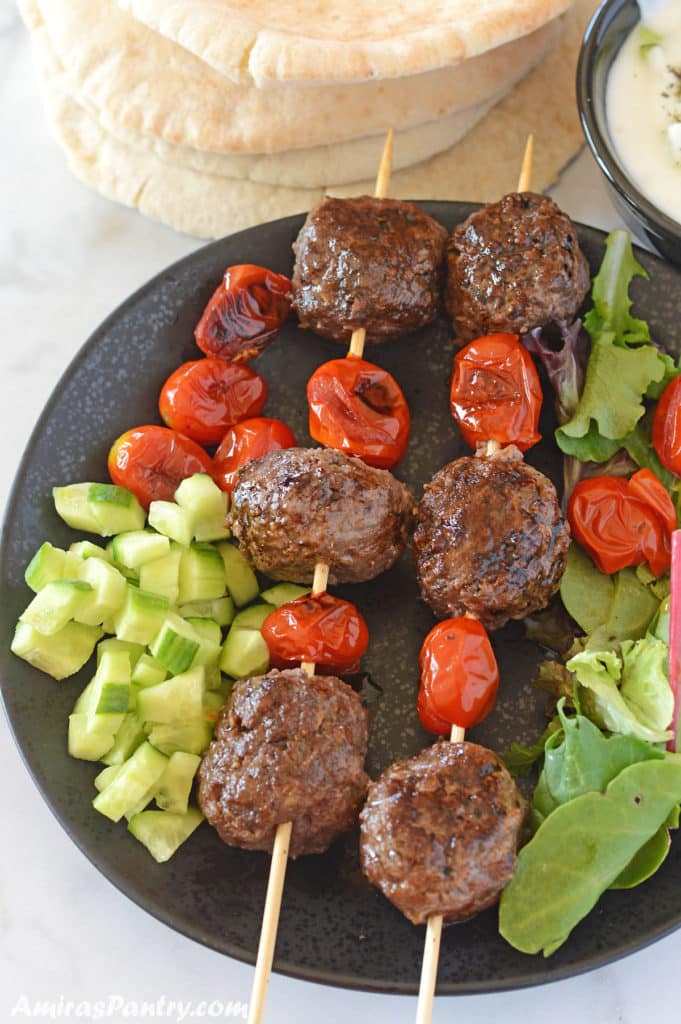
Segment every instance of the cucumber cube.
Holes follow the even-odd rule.
[[[143,654],[134,667],[132,675],[132,683],[139,688],[155,685],[165,680],[167,676],[167,669],[156,659],[148,654]]]
[[[60,631],[78,612],[83,606],[93,589],[90,584],[79,580],[54,580],[43,587],[32,600],[20,617],[21,621],[30,625],[38,632],[46,636],[51,636]]]
[[[113,539],[112,549],[114,561],[130,568],[139,569],[144,565],[168,554],[170,550],[170,543],[167,537],[155,532],[144,530],[137,530],[119,534]]]
[[[213,647],[219,648],[222,642],[222,632],[220,627],[216,621],[206,617],[184,616],[185,620],[192,628],[197,636],[207,644]]]
[[[104,768],[95,778],[94,781],[95,788],[100,792],[113,781],[120,769],[120,765],[116,764]]]
[[[59,487],[54,487],[52,491],[56,512],[68,525],[74,529],[103,535],[99,522],[90,506],[88,499],[90,483],[80,483]]]
[[[154,859],[159,863],[163,863],[170,859],[181,844],[185,842],[203,820],[203,816],[198,809],[191,807],[183,814],[175,814],[168,811],[144,811],[131,818],[128,829],[149,851]]]
[[[80,564],[79,579],[91,585],[93,592],[86,602],[83,602],[73,617],[78,621],[90,625],[100,625],[120,610],[126,598],[126,580],[114,567],[102,559],[91,557]]]
[[[104,763],[113,767],[123,764],[141,744],[146,738],[142,720],[133,712],[128,712],[123,719],[115,735],[113,744],[103,757]]]
[[[179,578],[181,554],[181,549],[176,548],[163,557],[156,559],[141,566],[140,571],[140,586],[143,590],[166,597],[171,604],[176,604],[179,594]]]
[[[113,556],[109,550],[87,540],[71,543],[68,552],[81,559],[97,558],[105,561],[109,563],[113,562]]]
[[[151,787],[156,785],[164,771],[168,758],[148,742],[143,742],[120,768],[119,772],[110,784],[98,794],[93,801],[93,807],[113,821],[118,821],[131,809],[135,806]]]
[[[97,642],[103,634],[101,628],[69,622],[57,633],[50,636],[44,636],[27,623],[20,621],[17,625],[11,648],[12,652],[27,661],[35,667],[57,679],[64,679],[78,672],[89,659]]]
[[[180,564],[180,591],[178,599],[179,604],[216,599],[224,596],[226,588],[224,563],[218,550],[207,544],[192,544],[189,548],[183,551]]]
[[[187,811],[189,798],[193,780],[198,769],[201,759],[199,755],[177,751],[172,754],[155,790],[154,797],[157,806],[163,810],[181,814]]]
[[[284,582],[276,585],[262,592],[260,596],[262,600],[278,608],[282,605],[288,603],[308,594],[311,592],[311,588],[300,586],[296,584]]]
[[[217,546],[224,563],[227,589],[237,606],[241,607],[255,600],[258,596],[259,590],[258,583],[255,573],[244,556],[238,548],[230,543],[222,543]]]
[[[190,546],[193,536],[193,519],[187,510],[172,502],[158,500],[151,502],[149,509],[149,525],[163,535],[186,547]]]
[[[91,729],[91,716],[86,713],[72,713],[69,717],[67,750],[70,756],[89,761],[99,761],[112,746],[114,742],[113,732],[96,732]]]
[[[234,618],[234,603],[230,595],[209,601],[197,601],[182,605],[179,609],[179,614],[186,619],[197,618],[204,618],[216,621],[220,627],[228,626]]]
[[[47,584],[53,581],[68,578],[72,579],[77,578],[80,561],[77,556],[52,546],[49,542],[44,542],[33,557],[26,569],[24,578],[28,586],[36,593],[43,589]]]
[[[241,628],[232,626],[224,643],[219,665],[221,671],[236,679],[262,674],[267,671],[269,664],[269,651],[259,629]]]
[[[131,670],[134,669],[136,664],[143,654],[145,649],[144,645],[121,640],[115,637],[111,637],[101,641],[98,645],[97,650],[97,664],[99,665],[104,654],[108,652],[125,652],[128,656]]]
[[[145,512],[134,494],[126,488],[117,485],[92,483],[89,487],[87,498],[89,507],[100,527],[98,531],[103,536],[110,536],[128,531],[142,530],[145,523]]]
[[[228,510],[228,495],[220,489],[212,478],[206,474],[195,474],[181,482],[175,493],[175,502],[188,512],[191,518],[194,538],[198,541],[214,541],[229,537],[230,533],[225,524]]]
[[[190,624],[175,614],[170,614],[165,620],[158,634],[150,648],[152,655],[172,674],[182,673],[190,667],[199,648],[200,642],[199,638]]]
[[[137,713],[142,720],[161,724],[182,723],[186,720],[201,717],[205,684],[204,672],[201,666],[170,678],[164,682],[140,690],[137,695]]]
[[[259,603],[253,605],[238,612],[233,621],[231,629],[241,629],[243,628],[260,630],[265,620],[276,607],[266,603]]]
[[[206,721],[202,711],[201,717],[183,722],[166,724],[160,723],[154,723],[149,732],[149,741],[158,749],[169,755],[179,751],[200,755],[204,752],[210,743],[212,736],[212,726]]]
[[[167,598],[149,593],[133,586],[128,582],[125,604],[115,617],[113,622],[117,638],[139,644],[148,645],[152,643],[160,629],[168,612],[169,604]]]

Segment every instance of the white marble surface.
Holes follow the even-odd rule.
[[[31,67],[27,43],[12,2],[0,0],[0,507],[4,504],[18,460],[37,416],[61,372],[89,333],[120,300],[163,266],[195,248],[198,244],[89,193],[72,178],[47,131]],[[21,762],[3,718],[0,722],[0,777],[5,781],[0,851],[0,1020],[42,1018],[27,1015],[27,1002],[51,1001],[55,1017],[90,1019],[85,1001],[90,1001],[92,1014],[111,1009],[110,1020],[129,1020],[136,1002],[178,1001],[201,1013],[200,1001],[246,1002],[252,969],[192,943],[154,920],[114,889],[69,841],[39,796]],[[635,1024],[678,1013],[678,965],[681,960],[680,932],[625,960],[576,979],[523,992],[437,1000],[434,1022],[458,1019],[477,1024],[497,1019],[509,1024],[550,1019],[553,1024],[573,1024],[577,1020],[614,1024]],[[266,1015],[270,1024],[380,1020],[400,1024],[414,1020],[415,999],[370,995],[305,984],[274,976]],[[568,173],[557,193],[562,204],[575,218],[608,228],[618,223],[589,155],[582,156]],[[179,1020],[188,1007],[165,1016],[164,1003],[156,1007],[163,1020]],[[96,1000],[115,1001],[97,1008]]]

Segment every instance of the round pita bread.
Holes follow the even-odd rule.
[[[34,34],[44,32],[69,77],[69,91],[89,110],[98,114],[109,131],[138,133],[171,145],[233,156],[242,153],[272,154],[324,146],[324,154],[317,154],[315,173],[286,174],[286,180],[310,185],[324,182],[324,169],[350,165],[344,180],[353,180],[352,163],[358,160],[355,181],[380,148],[387,127],[393,125],[402,132],[468,110],[505,92],[541,57],[555,34],[553,24],[461,66],[393,82],[300,88],[282,87],[265,90],[235,85],[179,46],[161,37],[119,10],[113,0],[20,0],[21,11]],[[409,146],[398,146],[398,165],[416,162],[452,145],[459,129],[445,125],[439,146],[430,130],[422,143],[420,130],[409,136]],[[278,161],[260,161],[253,180],[280,181]],[[242,177],[252,173],[234,166],[220,170]],[[332,144],[353,140],[352,150],[331,149]],[[365,150],[355,140],[374,137]],[[196,167],[211,172],[218,169],[207,163]]]
[[[118,0],[119,6],[156,31],[181,45],[234,82],[254,82],[257,86],[279,82],[346,82],[406,76],[456,64],[532,32],[567,9],[571,0],[411,0],[397,4],[394,0],[374,0],[369,4],[338,0],[228,0]]]

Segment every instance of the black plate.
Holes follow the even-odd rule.
[[[228,848],[204,825],[168,864],[159,866],[124,830],[91,810],[95,766],[69,758],[66,751],[67,716],[90,671],[59,684],[8,653],[14,624],[31,596],[23,581],[23,568],[44,538],[65,546],[75,537],[57,518],[49,496],[52,485],[106,477],[106,455],[113,438],[134,425],[158,421],[156,403],[161,383],[180,362],[197,357],[192,329],[227,264],[260,262],[286,274],[291,272],[291,245],[303,218],[294,217],[254,228],[203,248],[157,276],[114,312],[83,347],[48,402],[21,464],[7,513],[0,571],[2,589],[0,667],[5,705],[18,745],[37,784],[58,820],[84,853],[126,895],[173,928],[210,947],[248,962],[254,962],[270,857]],[[274,969],[304,979],[379,991],[416,993],[425,936],[365,882],[358,867],[356,836],[350,836],[322,855],[289,864]],[[599,965],[642,946],[681,925],[681,842],[675,839],[670,856],[652,880],[629,893],[608,892],[560,951],[548,960],[519,954],[498,937],[495,909],[444,932],[438,991],[452,993],[489,991],[550,981]],[[394,760],[414,753],[432,739],[420,729],[415,710],[418,648],[434,619],[419,601],[408,556],[393,570],[373,583],[346,589],[370,622],[371,642],[365,665],[374,683],[362,686],[372,714],[368,770],[373,777]],[[404,388],[413,416],[412,442],[398,474],[417,490],[444,463],[464,453],[448,410],[448,389],[453,346],[445,320],[417,334],[373,350],[369,355],[395,375]],[[529,685],[539,653],[517,623],[493,635],[503,681],[496,711],[472,736],[502,752],[513,739],[530,740],[543,728],[543,697]],[[267,413],[287,420],[302,444],[308,443],[305,383],[315,367],[343,350],[290,324],[255,364],[270,385]],[[649,319],[654,338],[673,349],[679,348],[678,312],[681,272],[642,252],[652,280],[636,282],[637,312]],[[558,481],[561,459],[551,440],[552,424],[548,401],[542,426],[547,441],[531,450],[528,460]],[[426,210],[450,228],[474,208],[454,203],[425,203]],[[603,254],[604,234],[580,227],[580,239],[594,270]]]

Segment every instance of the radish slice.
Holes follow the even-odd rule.
[[[670,617],[669,628],[669,679],[674,698],[674,709],[670,728],[674,734],[666,746],[671,751],[676,751],[677,747],[679,720],[679,707],[681,696],[681,530],[675,530],[672,534],[671,557]]]

